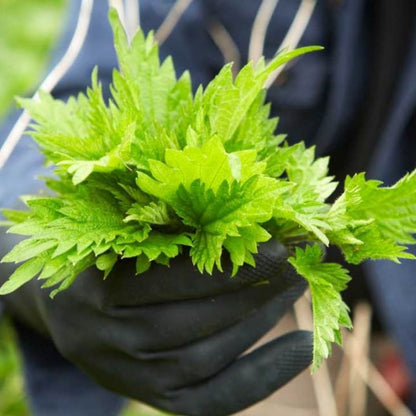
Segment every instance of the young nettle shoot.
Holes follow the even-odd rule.
[[[392,187],[382,187],[379,181],[365,179],[364,172],[346,178],[342,195],[332,204],[326,202],[337,186],[332,176],[328,176],[328,158],[315,158],[313,148],[306,148],[303,142],[288,146],[282,135],[275,135],[277,120],[269,117],[269,105],[265,103],[264,83],[275,69],[293,58],[321,48],[307,47],[279,54],[266,65],[264,61],[246,64],[234,79],[230,65],[226,65],[205,89],[201,87],[193,95],[189,73],[185,73],[177,80],[171,58],[160,63],[157,46],[151,33],[146,37],[139,31],[129,45],[115,10],[110,15],[120,69],[113,72],[110,101],[105,100],[94,70],[89,91],[63,102],[43,93],[38,101],[19,99],[21,106],[27,109],[35,122],[31,135],[39,145],[49,163],[55,165],[55,177],[45,181],[52,194],[26,198],[27,211],[3,210],[12,225],[9,232],[28,236],[3,258],[4,262],[23,262],[0,289],[0,294],[8,294],[35,277],[42,280],[44,288],[55,287],[52,295],[69,287],[80,273],[91,266],[98,267],[106,278],[119,258],[136,258],[137,273],[146,272],[153,262],[168,265],[171,258],[185,253],[184,247],[199,271],[211,273],[214,267],[220,270],[223,253],[228,252],[236,272],[245,263],[255,266],[253,256],[259,244],[273,238],[286,245],[292,255],[288,260],[310,285],[314,318],[314,369],[329,355],[332,342],[341,342],[340,327],[351,327],[348,309],[340,295],[350,279],[348,271],[338,264],[323,262],[323,246],[335,245],[342,251],[347,262],[357,264],[367,259],[387,259],[397,262],[402,258],[414,258],[407,250],[406,244],[413,244],[416,230],[416,171],[405,176]]]

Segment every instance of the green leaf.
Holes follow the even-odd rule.
[[[271,238],[271,234],[266,231],[263,227],[257,224],[246,227],[240,227],[238,230],[239,236],[228,236],[223,244],[226,249],[229,253],[233,266],[233,277],[238,272],[238,268],[246,263],[254,267],[255,265],[255,261],[252,255],[253,254],[258,252],[258,244],[267,241]]]
[[[20,223],[28,219],[29,215],[31,214],[27,213],[29,212],[16,210],[6,209],[2,209],[1,212],[9,221],[6,225],[10,225],[10,223]]]
[[[117,254],[113,252],[109,252],[99,256],[96,260],[96,267],[100,270],[104,271],[104,278],[106,278],[109,274],[113,268],[118,258]]]
[[[231,68],[231,64],[225,65],[220,72],[207,87],[203,99],[202,105],[209,118],[209,125],[211,134],[218,135],[224,143],[231,141],[234,135],[243,121],[255,101],[260,94],[263,97],[263,86],[269,76],[280,66],[300,55],[321,49],[320,47],[307,47],[288,52],[284,51],[280,53],[265,67],[258,65],[255,70],[251,62],[242,68],[238,74],[234,82]]]
[[[151,265],[151,263],[148,257],[144,254],[139,254],[136,259],[136,273],[139,274],[146,272],[150,267]]]
[[[28,260],[39,255],[44,252],[52,248],[56,247],[57,242],[53,240],[40,240],[26,239],[17,244],[8,254],[3,257],[2,262],[16,262],[16,263]]]
[[[176,257],[181,252],[181,246],[191,246],[192,244],[190,238],[185,234],[163,234],[156,231],[152,231],[147,238],[140,242],[135,242],[135,244],[126,244],[125,246],[121,243],[117,246],[123,258],[128,258],[141,256],[143,253],[151,261],[156,260],[159,256],[164,255],[170,258]]]
[[[328,219],[332,226],[331,240],[341,248],[348,262],[358,264],[366,259],[386,259],[398,262],[400,258],[415,258],[412,254],[406,251],[407,247],[403,244],[410,244],[415,242],[413,235],[416,228],[416,170],[403,178],[391,187],[381,187],[381,182],[373,180],[367,181],[363,173],[346,179],[344,192],[334,204],[328,214]]]
[[[1,286],[0,291],[0,295],[5,295],[13,292],[36,276],[41,270],[44,264],[44,259],[35,257],[29,260],[18,267],[5,283]]]
[[[339,293],[345,289],[350,278],[347,270],[340,265],[335,263],[322,263],[323,253],[319,245],[315,244],[304,249],[296,248],[296,253],[294,257],[290,257],[288,261],[294,266],[297,272],[307,280],[311,291],[314,323],[313,371],[319,367],[323,359],[327,358],[331,351],[331,342],[341,343],[339,328],[343,326],[351,329],[352,325],[348,315],[348,308],[342,299]]]
[[[236,154],[231,155],[226,152],[222,144],[218,138],[214,137],[206,142],[201,148],[192,146],[188,146],[183,150],[179,150],[167,149],[165,153],[165,162],[153,160],[149,161],[149,166],[152,177],[143,173],[138,175],[137,184],[143,191],[166,202],[170,203],[175,197],[177,191],[181,185],[188,189],[195,180],[199,180],[207,185],[215,191],[225,181],[229,183],[241,176],[241,170],[238,155]]]
[[[205,271],[211,274],[213,270],[214,264],[222,272],[221,260],[222,248],[222,244],[225,238],[225,235],[215,235],[202,231],[198,231],[193,239],[192,246],[190,253],[193,264],[197,266],[197,267],[201,274]]]
[[[167,225],[175,221],[171,217],[172,214],[169,212],[168,207],[163,201],[159,201],[155,202],[151,202],[147,205],[143,205],[135,202],[127,212],[128,216],[124,220],[125,222],[136,221],[140,223],[147,223],[155,225]]]

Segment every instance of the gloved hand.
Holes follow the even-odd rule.
[[[4,299],[12,315],[51,337],[62,355],[80,367],[99,383],[111,390],[171,412],[187,415],[229,415],[264,398],[289,381],[311,362],[312,350],[312,337],[309,332],[297,331],[279,338],[240,358],[241,354],[251,346],[279,320],[305,288],[305,281],[298,276],[286,261],[287,253],[283,246],[270,242],[261,246],[256,258],[257,268],[243,267],[235,278],[230,278],[231,264],[225,264],[225,274],[217,273],[213,276],[199,275],[186,255],[174,259],[169,267],[154,265],[143,275],[135,276],[133,265],[123,260],[105,282],[99,273],[91,270],[78,277],[72,287],[52,300],[35,280]],[[12,271],[9,264],[1,264],[0,274],[3,278]],[[253,285],[256,281],[269,280],[269,284]],[[1,251],[6,250],[2,240]]]
[[[245,356],[239,357],[277,322],[306,287],[306,282],[297,275],[285,260],[287,255],[284,248],[272,242],[261,246],[256,268],[242,268],[235,278],[230,278],[230,265],[224,264],[225,274],[199,275],[185,255],[172,261],[170,268],[155,265],[145,274],[135,277],[133,265],[123,261],[104,282],[100,274],[92,269],[77,278],[73,286],[52,300],[36,281],[27,284],[14,293],[3,298],[9,311],[15,318],[51,338],[62,355],[81,368],[99,383],[111,390],[172,412],[187,415],[228,415],[259,401],[286,383],[310,363],[312,356],[312,336],[309,332],[298,331],[277,339]],[[95,2],[90,30],[79,57],[54,92],[60,99],[84,89],[89,82],[92,67],[98,64],[105,91],[115,62],[111,33],[107,21],[107,2]],[[22,152],[17,152],[0,175],[0,198],[3,206],[12,206],[19,194],[37,192],[39,184],[33,183],[34,172],[41,164],[35,152],[26,151],[27,157],[22,160]],[[206,61],[208,54],[196,54],[191,51],[207,50],[213,43],[209,40],[204,44],[204,31],[199,31],[202,40],[190,42],[184,19],[182,19],[183,32],[176,31],[161,53],[173,54],[178,70],[190,69],[196,82],[206,82],[213,65]],[[16,242],[0,230],[0,257],[9,251]],[[149,8],[155,2],[146,2],[142,16],[144,25],[155,27]],[[11,264],[0,264],[0,280],[5,279],[12,273]],[[253,286],[254,281],[270,280],[270,284]],[[218,56],[220,65],[223,59],[216,49],[209,57]],[[68,30],[63,45],[74,30]],[[75,27],[76,14],[69,27]],[[29,179],[22,180],[23,172]],[[9,180],[18,177],[20,181]]]

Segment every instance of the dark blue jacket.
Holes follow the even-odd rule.
[[[303,140],[316,144],[318,154],[331,154],[333,171],[339,176],[365,169],[370,175],[391,183],[415,167],[416,145],[416,10],[414,1],[368,0],[318,0],[317,7],[302,40],[303,45],[317,44],[325,46],[325,51],[304,56],[300,64],[290,67],[269,91],[269,98],[273,104],[273,111],[280,116],[279,132],[288,133],[291,141]],[[27,377],[27,383],[35,416],[116,415],[123,399],[104,391],[59,356],[51,343],[18,326]],[[161,47],[162,56],[173,55],[178,73],[189,68],[195,86],[206,83],[216,74],[223,63],[223,57],[208,33],[208,26],[217,19],[225,26],[240,49],[242,62],[246,62],[250,29],[261,0],[194,0],[167,41]],[[416,292],[415,265],[408,260],[399,266],[385,261],[365,264],[366,277],[381,318],[387,329],[400,345],[412,375],[416,381],[416,304],[414,300]],[[103,84],[109,84],[112,68],[116,65],[111,33],[107,20],[107,1],[96,0],[91,25],[86,42],[76,62],[53,93],[61,99],[86,88],[92,68],[97,64]],[[18,195],[31,192],[36,185],[33,178],[41,169],[41,157],[30,140],[24,138],[0,175],[0,206],[15,206]],[[297,10],[300,0],[281,0],[272,18],[266,38],[265,51],[266,57],[272,56],[283,38]],[[141,0],[141,21],[145,31],[158,27],[174,0]],[[67,46],[75,26],[80,0],[73,0],[70,5],[69,20],[62,40],[55,56],[56,61]],[[0,144],[14,120],[12,116],[0,134]]]

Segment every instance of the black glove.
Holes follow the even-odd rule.
[[[99,383],[111,390],[172,412],[188,415],[226,415],[244,408],[264,398],[286,383],[310,363],[312,356],[312,337],[310,333],[298,331],[277,339],[241,358],[241,354],[251,346],[279,320],[306,287],[306,282],[297,275],[285,260],[287,254],[282,246],[270,243],[261,246],[256,268],[244,267],[235,278],[230,278],[230,264],[224,266],[225,274],[199,275],[186,255],[173,260],[170,268],[154,265],[145,275],[135,276],[131,262],[121,262],[105,282],[99,273],[92,269],[77,278],[73,286],[51,300],[36,280],[27,284],[14,293],[3,298],[11,314],[22,322],[51,338],[62,355],[81,368]],[[75,63],[55,90],[55,96],[62,98],[84,89],[89,80],[92,67],[98,64],[104,91],[116,61],[112,46],[112,37],[107,21],[107,2],[95,2],[90,30],[82,50]],[[203,40],[190,42],[183,16],[180,32],[176,29],[177,38],[165,43],[162,54],[173,54],[180,73],[185,66],[190,69],[196,82],[206,82],[211,65],[206,62],[208,54],[193,54],[188,52],[209,48],[212,42]],[[3,196],[13,202],[20,193],[31,193],[40,186],[25,183],[24,191],[9,180],[24,172],[32,179],[33,174],[23,162],[18,170],[16,161],[7,167],[17,170],[4,175],[2,185],[11,184]],[[152,1],[143,5],[143,24],[157,28],[156,15],[151,19]],[[13,236],[0,234],[0,256],[4,255],[14,245]],[[13,272],[10,264],[0,264],[0,279],[4,280]],[[271,284],[255,286],[251,283],[269,279]],[[222,58],[215,48],[216,57]]]
[[[279,338],[240,358],[241,354],[272,328],[304,290],[306,285],[286,261],[287,253],[283,246],[270,242],[261,246],[260,253],[256,256],[257,268],[243,267],[235,278],[230,278],[231,264],[225,264],[225,274],[217,273],[213,276],[201,275],[194,269],[188,256],[184,255],[173,260],[170,267],[155,265],[143,275],[135,276],[133,265],[126,261],[120,262],[116,270],[104,281],[99,273],[91,269],[78,277],[68,290],[50,299],[46,290],[41,290],[36,280],[4,298],[10,311],[14,316],[51,337],[62,355],[85,371],[100,384],[113,391],[174,413],[189,415],[228,415],[261,400],[289,381],[311,363],[312,337],[309,332],[297,331]],[[0,274],[4,277],[12,272],[10,265],[2,264]],[[252,285],[262,280],[269,280],[269,284]]]

